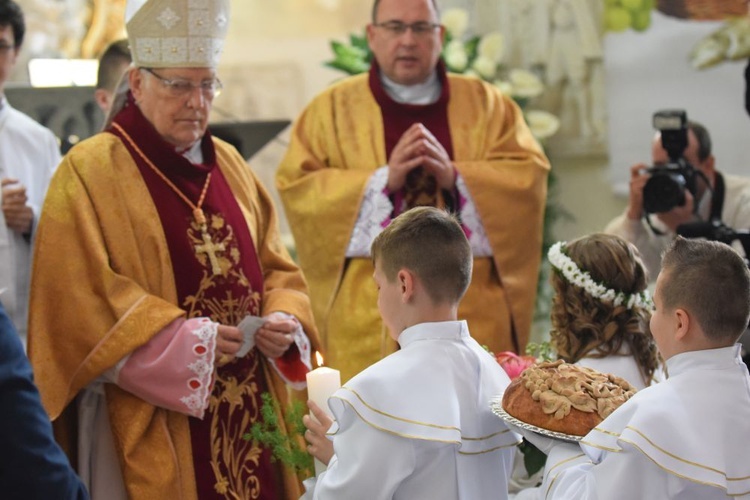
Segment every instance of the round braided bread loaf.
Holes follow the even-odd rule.
[[[585,435],[622,404],[635,394],[636,389],[622,378],[609,374],[605,374],[589,368],[573,365],[560,360],[553,362],[543,362],[527,368],[519,377],[512,381],[504,393],[502,403],[505,412],[526,423],[548,430],[579,436]]]

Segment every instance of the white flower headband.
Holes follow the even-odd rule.
[[[625,305],[629,309],[636,307],[648,309],[652,309],[652,303],[649,295],[646,290],[632,295],[622,292],[618,292],[594,281],[588,272],[581,270],[572,259],[563,252],[566,242],[558,242],[551,247],[548,253],[548,259],[552,266],[561,272],[565,279],[570,283],[583,289],[590,295],[603,301],[610,302],[616,306]]]

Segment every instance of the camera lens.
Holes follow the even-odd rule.
[[[683,205],[685,201],[685,196],[686,180],[681,174],[662,170],[656,170],[645,184],[643,191],[643,204],[644,210],[648,213],[661,213],[671,211],[674,207]]]

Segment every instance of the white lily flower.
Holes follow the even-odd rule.
[[[477,52],[480,57],[484,57],[497,63],[501,62],[504,55],[505,44],[503,35],[499,32],[493,32],[482,37],[477,48]]]
[[[469,14],[465,9],[459,8],[452,8],[444,11],[441,20],[441,22],[454,39],[460,39],[467,30],[469,22]]]
[[[544,85],[540,79],[533,73],[529,71],[521,69],[513,69],[510,73],[510,81],[513,87],[513,95],[518,97],[527,98],[535,97],[541,94],[544,90]]]
[[[497,72],[497,63],[491,59],[483,56],[479,56],[473,61],[472,67],[477,73],[485,79],[489,80],[494,78]]]
[[[555,115],[541,110],[532,110],[525,112],[526,121],[533,135],[539,140],[544,139],[553,135],[557,132],[560,126],[560,121]]]
[[[444,57],[447,65],[451,68],[462,73],[466,68],[468,63],[468,57],[463,43],[459,40],[454,39],[449,42],[445,49]]]

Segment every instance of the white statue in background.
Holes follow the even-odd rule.
[[[534,10],[530,13],[533,17],[536,28],[530,49],[532,65],[542,65],[545,82],[551,88],[560,87],[561,99],[559,110],[550,110],[558,113],[563,123],[573,120],[578,124],[577,135],[584,137],[601,136],[605,135],[603,112],[603,104],[599,98],[601,89],[592,91],[592,85],[602,85],[601,76],[603,69],[602,63],[601,0],[538,0],[533,2]]]

